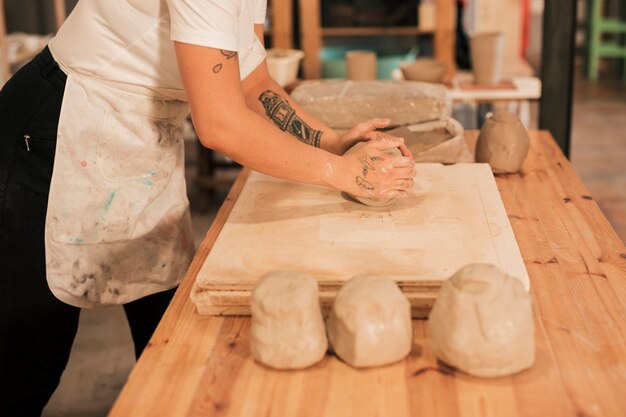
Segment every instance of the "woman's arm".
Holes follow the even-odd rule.
[[[270,77],[265,60],[249,75],[242,81],[242,86],[248,107],[258,114],[266,118],[281,129],[307,144],[319,147],[333,153],[340,155],[344,153],[358,141],[372,138],[369,134],[377,129],[382,129],[389,124],[389,119],[373,119],[360,124],[342,135],[337,134],[333,129],[313,117],[303,110],[289,95],[283,88]],[[255,24],[255,32],[259,40],[263,43],[263,24]]]
[[[360,152],[342,157],[294,139],[289,134],[279,130],[271,123],[248,107],[239,77],[238,60],[235,52],[221,50],[176,42],[175,44],[179,68],[190,103],[195,128],[203,145],[219,151],[245,166],[270,175],[301,182],[325,186],[362,196],[377,197],[402,197],[413,184],[412,176],[413,162],[408,156],[402,157],[386,155],[383,150],[399,146],[404,142],[398,138],[380,137],[367,143]]]
[[[337,144],[340,136],[326,125],[310,116],[295,103],[281,86],[270,77],[265,60],[259,66],[242,81],[242,87],[248,107],[255,112],[304,143],[315,146],[336,154],[341,154]],[[264,46],[263,24],[255,24],[255,34]]]
[[[269,75],[265,60],[249,75],[243,80],[242,87],[247,106],[253,111],[270,121],[280,129],[290,134],[306,144],[318,147],[336,154],[341,154],[338,144],[340,137],[334,130],[306,113]]]

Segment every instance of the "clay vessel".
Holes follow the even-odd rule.
[[[504,52],[504,34],[501,32],[481,32],[470,35],[471,57],[475,84],[482,85],[493,85],[500,83],[502,63]]]
[[[346,52],[346,65],[347,79],[352,80],[377,80],[377,60],[376,53],[372,51],[365,51],[356,50]]]
[[[447,64],[445,63],[430,59],[417,59],[416,61],[401,63],[399,67],[403,74],[406,80],[439,83],[443,82],[443,80],[447,71]]]
[[[515,173],[520,169],[529,151],[529,138],[526,130],[517,115],[505,110],[499,110],[486,120],[481,129],[478,139],[476,149],[476,162],[484,162],[489,163],[494,173],[501,174]]]

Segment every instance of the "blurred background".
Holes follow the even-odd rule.
[[[515,112],[529,129],[549,129],[623,241],[626,233],[626,0],[573,0],[569,1],[507,0],[269,0],[265,28],[265,37],[271,74],[289,91],[306,80],[325,79],[411,79],[441,83],[449,90],[454,104],[453,115],[467,129],[479,129],[487,113],[501,107]],[[84,311],[69,365],[61,384],[45,411],[44,416],[106,416],[134,364],[132,343],[122,308]],[[43,47],[76,4],[78,0],[0,0],[0,44],[3,82]],[[197,246],[201,241],[241,167],[224,157],[201,147],[190,123],[186,130],[187,181]],[[476,83],[478,67],[471,62],[480,53],[498,62],[497,78],[488,83]],[[479,34],[495,35],[501,44],[495,52],[477,42]]]

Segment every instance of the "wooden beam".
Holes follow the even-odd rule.
[[[305,56],[303,60],[303,74],[305,79],[317,79],[321,78],[321,69],[320,54],[322,47],[321,16],[321,11],[320,0],[299,0],[299,16],[301,39],[301,48],[304,52]]]
[[[0,86],[6,82],[10,76],[10,67],[8,55],[7,31],[5,15],[5,11],[4,0],[0,0],[0,61],[1,59],[0,68]]]
[[[293,5],[292,0],[272,0],[272,47],[276,48],[289,49],[293,48]]]
[[[540,128],[549,130],[565,155],[569,157],[570,145],[573,80],[575,45],[576,15],[577,10],[576,3],[570,0],[556,0],[545,2],[544,9],[542,57],[541,73],[542,89],[540,104],[539,124]]]
[[[436,60],[444,62],[448,65],[448,72],[445,79],[451,79],[454,74],[456,66],[455,57],[456,12],[456,1],[450,0],[437,0],[437,10],[436,25],[434,37],[434,56]]]
[[[56,30],[58,31],[65,20],[67,16],[66,11],[66,7],[65,0],[54,0],[54,4],[55,24]]]

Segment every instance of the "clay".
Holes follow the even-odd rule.
[[[337,294],[327,322],[328,337],[334,352],[344,361],[354,367],[368,367],[379,366],[402,360],[411,351],[413,335],[411,317],[411,308],[409,302],[392,279],[386,277],[361,275],[353,278],[346,282]]]
[[[390,205],[396,201],[396,198],[381,198],[363,197],[357,196],[347,193],[341,193],[350,199],[362,204],[373,207],[382,207]],[[366,142],[358,142],[343,155],[346,155],[358,151]],[[402,155],[399,149],[395,148],[393,149],[389,149],[384,151],[385,154],[394,155]]]
[[[315,117],[334,129],[350,129],[360,123],[373,118],[390,118],[390,127],[407,125],[449,118],[451,111],[451,101],[448,92],[444,86],[430,83],[425,83],[414,81],[357,81],[328,80],[304,82],[291,93],[292,98],[305,110]]]
[[[467,163],[474,162],[474,157],[470,151],[465,140],[463,127],[455,119],[450,118],[443,120],[402,127],[388,131],[389,134],[405,138],[405,143],[417,163],[423,163],[427,162],[448,164],[459,163]]]
[[[317,281],[310,274],[282,271],[276,271],[268,274],[259,279],[252,292],[251,307],[252,316],[250,342],[250,349],[254,359],[270,367],[278,369],[299,369],[313,365],[323,358],[328,346],[320,305]]]
[[[413,61],[401,63],[399,67],[403,75],[406,80],[427,82],[432,83],[442,83],[447,71],[447,65],[446,63],[430,59],[418,59]]]
[[[502,65],[504,53],[504,34],[501,32],[479,32],[470,35],[471,58],[474,76],[474,83],[478,85],[493,85],[500,83]]]
[[[488,264],[470,264],[461,269],[443,284],[429,318],[428,331],[432,350],[439,359],[456,368],[471,375],[483,377],[495,377],[514,374],[530,367],[534,361],[534,331],[530,296],[519,280],[500,271],[496,266]]]
[[[377,60],[376,53],[372,51],[348,51],[345,56],[346,58],[346,77],[350,80],[360,80],[364,81],[371,80],[376,80],[377,76]]]
[[[515,173],[520,169],[529,151],[529,138],[526,130],[517,115],[505,110],[498,110],[489,118],[485,122],[482,127],[477,141],[476,152],[476,162],[484,162],[489,163],[494,173],[501,174]]]

